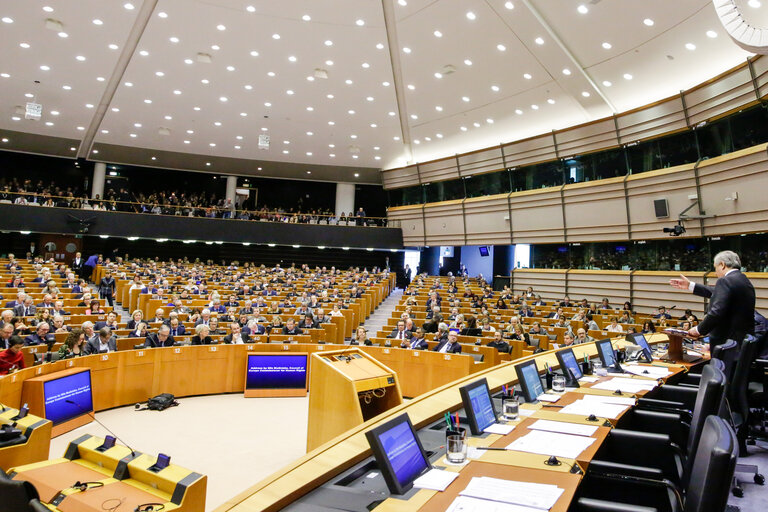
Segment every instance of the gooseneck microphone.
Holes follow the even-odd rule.
[[[99,420],[95,416],[93,412],[84,408],[75,402],[69,399],[64,400],[66,403],[74,405],[82,411],[91,417],[95,422],[101,426],[113,436],[131,450],[131,455],[135,458],[136,453],[131,446],[130,446]]]

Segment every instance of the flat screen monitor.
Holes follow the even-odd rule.
[[[489,255],[489,248],[486,246],[480,246],[479,248],[479,252],[481,257],[488,257]]]
[[[472,435],[481,435],[487,427],[497,422],[497,417],[486,379],[483,378],[473,383],[459,388]]]
[[[567,348],[561,350],[556,353],[562,371],[566,377],[567,380],[580,379],[583,375],[581,368],[571,348]]]
[[[538,396],[544,393],[544,389],[537,369],[535,360],[531,360],[517,365],[516,364],[515,369],[525,400],[530,403],[537,401]]]
[[[606,369],[612,368],[620,369],[619,363],[612,345],[610,338],[599,340],[596,343],[598,355],[603,365]]]
[[[422,474],[431,469],[431,464],[415,432],[412,424],[407,414],[403,414],[367,432],[366,436],[383,476],[391,493],[400,495],[412,488],[414,480]]]
[[[652,352],[650,347],[643,333],[632,333],[627,335],[626,339],[636,345],[641,347],[644,355],[647,362],[652,362]]]
[[[290,389],[299,390],[306,389],[308,354],[287,353],[289,354],[248,354],[245,386],[247,390],[275,390]]]
[[[45,418],[51,421],[54,426],[83,415],[93,413],[93,407],[90,370],[88,370],[44,382],[44,398]]]

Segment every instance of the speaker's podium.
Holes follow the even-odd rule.
[[[402,394],[396,373],[357,347],[349,349],[314,353],[311,358],[310,369],[309,402],[307,450],[310,451],[350,429],[402,403]]]

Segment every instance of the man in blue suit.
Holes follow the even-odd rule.
[[[461,353],[462,349],[460,343],[457,342],[458,334],[456,330],[449,331],[447,340],[442,341],[435,347],[434,351],[444,353]]]

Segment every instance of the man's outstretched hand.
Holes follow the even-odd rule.
[[[669,282],[672,287],[688,291],[690,284],[690,280],[681,274],[679,278],[672,278]]]

